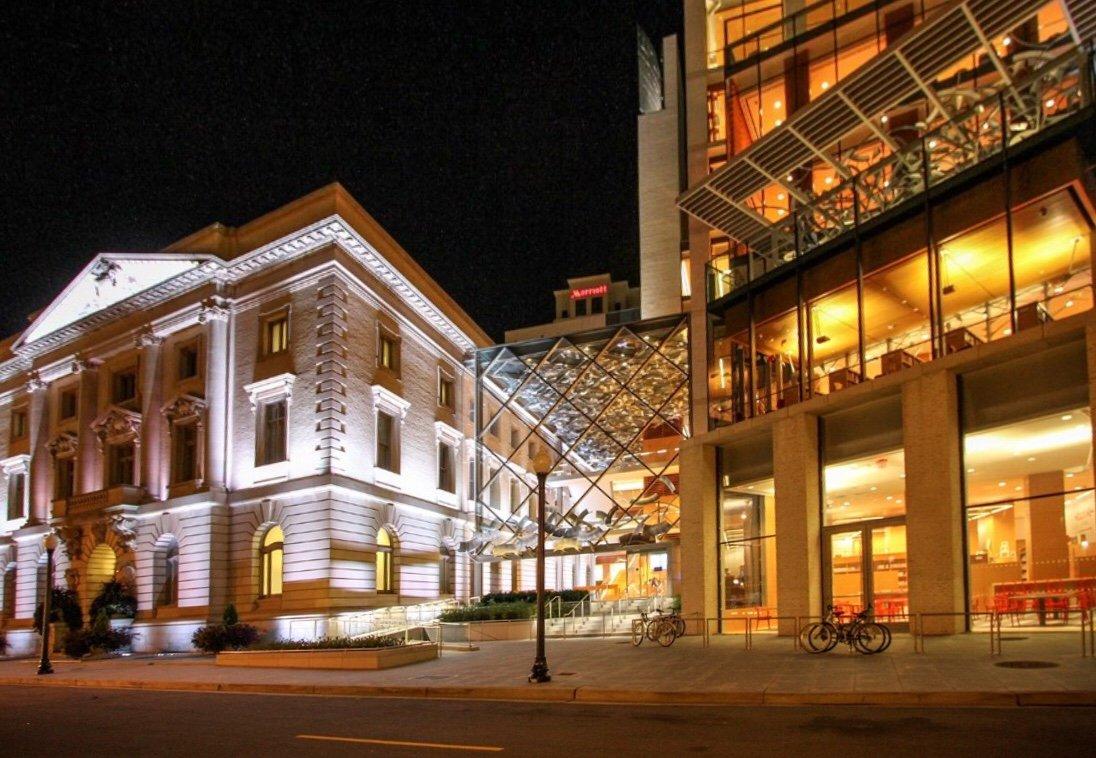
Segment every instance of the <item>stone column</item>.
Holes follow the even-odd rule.
[[[682,613],[701,613],[705,619],[720,616],[718,605],[717,546],[717,514],[716,447],[688,441],[682,446],[680,454],[680,497],[681,507],[680,530],[680,566]]]
[[[140,365],[139,388],[141,404],[141,422],[140,443],[137,447],[141,453],[141,483],[152,498],[159,500],[165,497],[165,484],[168,478],[165,469],[162,443],[164,420],[160,411],[162,404],[161,357],[163,337],[148,331],[138,335],[137,346],[140,351]]]
[[[48,385],[33,374],[27,385],[27,391],[30,396],[28,412],[29,436],[29,451],[31,458],[28,474],[27,488],[29,503],[27,525],[46,523],[50,517],[52,473],[51,456],[46,446],[49,439],[49,398]]]
[[[204,468],[205,479],[210,489],[225,490],[227,481],[228,451],[227,422],[230,411],[231,394],[229,390],[230,358],[228,346],[229,310],[227,303],[219,298],[214,298],[203,305],[199,320],[206,325],[205,342],[205,384],[207,405],[205,431],[209,443],[205,445],[206,461]]]
[[[956,376],[945,371],[936,371],[904,384],[902,399],[906,479],[908,588],[910,613],[962,613],[965,609],[961,457]],[[924,618],[924,631],[928,634],[953,634],[966,629],[962,616]]]
[[[102,458],[96,437],[90,428],[98,413],[99,374],[96,365],[82,360],[77,360],[74,364],[74,370],[79,373],[78,399],[78,431],[79,439],[74,487],[76,493],[92,492],[102,488],[104,480]]]
[[[821,560],[820,555],[820,465],[818,423],[817,417],[801,413],[776,421],[773,430],[773,470],[774,474],[777,566],[777,602],[779,616],[816,617],[822,612]],[[795,621],[783,620],[778,625],[780,635],[794,634]]]
[[[1069,543],[1065,522],[1065,473],[1059,470],[1033,474],[1027,477],[1030,537],[1027,546],[1028,580],[1036,580],[1065,578],[1070,576]]]

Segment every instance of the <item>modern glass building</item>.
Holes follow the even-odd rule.
[[[997,610],[1019,626],[1071,625],[1096,598],[1096,515],[1093,496],[1091,383],[1096,371],[1096,340],[1091,323],[1094,202],[1093,36],[1096,18],[1091,2],[1006,0],[785,3],[760,1],[685,3],[683,150],[688,178],[677,204],[689,217],[680,236],[693,293],[682,301],[692,320],[694,437],[682,447],[682,549],[684,606],[736,628],[735,616],[786,617],[771,626],[789,630],[794,616],[818,616],[828,604],[854,609],[868,606],[899,624],[920,613],[929,632],[977,629],[983,612]]]

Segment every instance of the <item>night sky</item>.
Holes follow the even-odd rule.
[[[4,89],[0,102],[3,197],[0,332],[6,336],[24,327],[27,314],[43,307],[100,251],[152,251],[216,220],[235,226],[338,179],[494,339],[505,330],[550,319],[552,289],[564,286],[566,277],[607,271],[638,285],[635,152],[636,85],[635,26],[637,22],[656,40],[680,26],[680,0],[489,2],[412,1],[333,3],[115,2],[98,3],[43,2],[0,12]]]

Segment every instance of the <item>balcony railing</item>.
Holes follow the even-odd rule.
[[[793,209],[767,251],[756,250],[721,267],[710,267],[707,278],[709,303],[763,275],[836,239],[868,221],[960,175],[1007,148],[1013,148],[1092,103],[1092,54],[1075,49],[1054,59],[1025,76],[974,102],[936,127],[826,192],[813,202]]]
[[[128,485],[120,485],[100,490],[74,495],[70,497],[53,500],[53,512],[55,517],[72,516],[96,512],[112,507],[122,505],[137,505],[147,501],[149,498],[145,488]]]

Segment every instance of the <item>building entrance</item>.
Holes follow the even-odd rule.
[[[847,613],[855,613],[871,606],[877,619],[892,624],[908,624],[908,576],[905,517],[827,527],[823,532],[824,590],[825,604]]]

